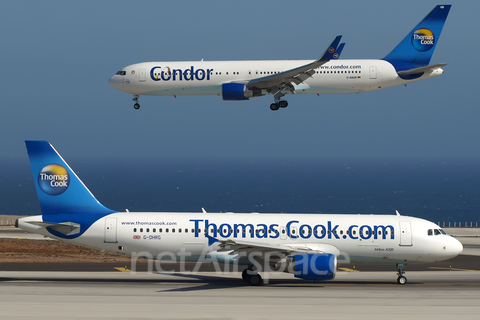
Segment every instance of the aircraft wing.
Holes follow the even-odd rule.
[[[264,89],[275,95],[275,99],[281,98],[287,91],[294,94],[295,90],[293,84],[298,85],[310,77],[316,72],[313,70],[333,59],[342,36],[338,35],[334,40],[320,58],[308,64],[292,69],[276,74],[251,80],[245,85],[249,88],[255,88]]]
[[[436,69],[441,68],[447,65],[446,63],[442,64],[438,64],[422,67],[397,72],[397,74],[402,75],[408,75],[421,73],[429,71],[432,71]]]
[[[323,253],[324,251],[320,250],[316,250],[305,245],[294,246],[288,245],[269,244],[238,240],[218,240],[220,248],[217,252],[222,252],[231,251],[230,255],[243,254],[251,252],[263,252],[261,253],[274,252],[281,253],[287,255],[293,252],[300,253]]]

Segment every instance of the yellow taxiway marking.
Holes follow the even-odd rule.
[[[340,270],[351,272],[361,272],[359,271],[354,269],[348,268],[337,268]]]
[[[465,269],[455,268],[438,267],[428,267],[431,269],[444,270],[461,271],[480,271],[480,270]]]
[[[131,272],[131,270],[130,270],[125,267],[115,267],[113,268],[121,272]]]

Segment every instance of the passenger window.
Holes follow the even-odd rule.
[[[156,232],[156,228],[153,228],[152,232],[155,233]]]
[[[167,229],[166,227],[165,232],[168,233],[169,231],[168,227]]]
[[[162,228],[159,228],[159,232],[161,233],[162,232]]]
[[[137,232],[137,229],[135,228],[134,227],[133,232]]]
[[[150,229],[148,228],[147,227],[146,232],[150,232]]]
[[[143,228],[140,228],[140,232],[143,232]]]

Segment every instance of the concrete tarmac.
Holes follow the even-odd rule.
[[[188,274],[166,274],[115,272],[0,272],[0,309],[1,319],[191,319],[459,319],[478,319],[480,311],[480,272],[456,271],[408,272],[409,282],[403,286],[395,284],[395,274],[391,272],[339,272],[336,279],[329,282],[317,283],[298,280],[291,275],[274,273],[265,275],[269,283],[259,287],[246,286],[238,274],[221,275],[209,273]]]

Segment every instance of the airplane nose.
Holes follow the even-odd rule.
[[[460,254],[463,250],[463,246],[461,242],[454,238],[453,237],[454,242],[451,246],[451,249],[455,255],[455,256]]]
[[[444,249],[446,254],[451,258],[455,257],[460,254],[463,250],[463,246],[461,242],[456,239],[452,237],[450,237],[449,241],[446,243]]]
[[[109,85],[115,88],[117,88],[118,82],[116,78],[118,78],[115,75],[111,77],[108,81]]]

